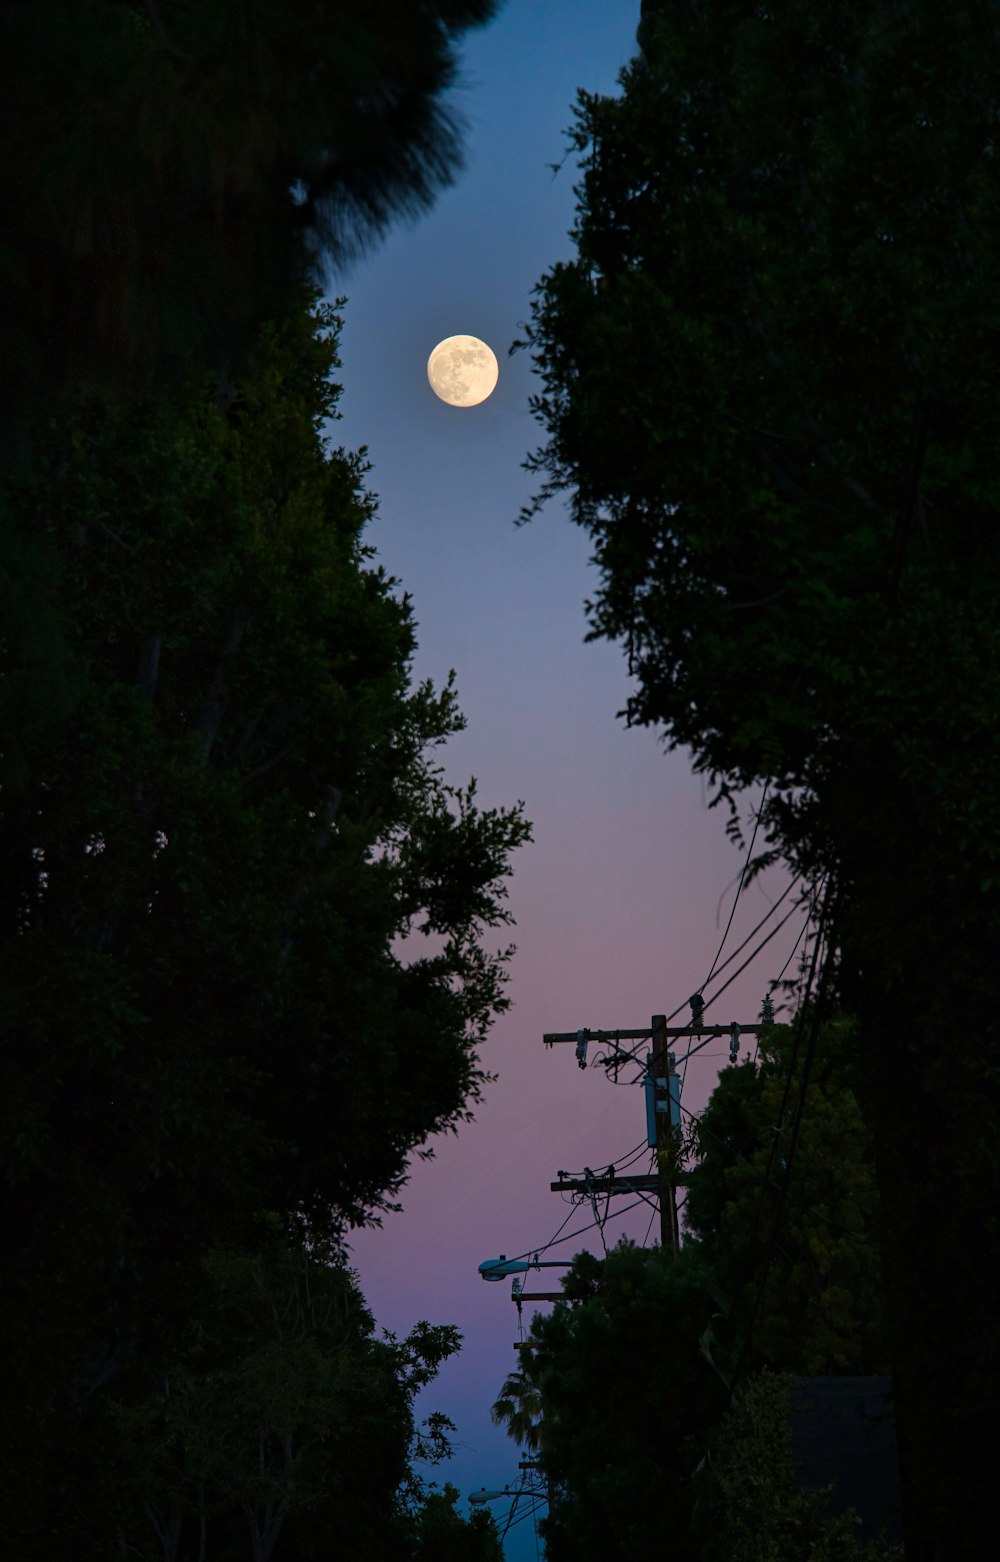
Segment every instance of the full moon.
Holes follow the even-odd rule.
[[[478,338],[467,335],[455,335],[441,341],[430,354],[427,365],[428,380],[433,391],[443,401],[455,407],[471,407],[483,402],[491,395],[498,381],[499,372],[497,359],[490,347]]]

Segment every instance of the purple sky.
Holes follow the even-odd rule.
[[[476,1273],[481,1259],[544,1246],[570,1210],[547,1187],[559,1169],[601,1168],[636,1146],[646,1133],[641,1091],[614,1087],[599,1070],[578,1071],[571,1047],[543,1048],[543,1031],[645,1026],[654,1012],[671,1012],[704,982],[716,951],[742,865],[684,752],[666,755],[652,732],[626,729],[616,717],[629,688],[623,654],[609,645],[584,645],[584,601],[597,587],[586,540],[556,503],[526,529],[513,523],[532,486],[520,464],[542,435],[526,406],[534,385],[527,354],[506,357],[542,271],[571,252],[573,160],[555,177],[576,87],[613,93],[618,72],[633,52],[639,0],[508,0],[498,21],[468,41],[457,102],[468,122],[466,172],[420,224],[394,232],[380,250],[335,284],[346,295],[341,442],[368,446],[381,511],[367,539],[414,600],[420,643],[415,673],[441,682],[453,667],[469,728],[448,746],[445,768],[456,783],[476,775],[484,805],[525,802],[536,840],[517,855],[510,896],[518,949],[511,970],[512,1011],[495,1026],[483,1062],[499,1076],[473,1124],[437,1143],[434,1161],[415,1164],[401,1212],[351,1244],[364,1289],[380,1325],[404,1334],[419,1318],[458,1324],[466,1344],[422,1402],[449,1414],[457,1425],[457,1456],[439,1473],[467,1493],[516,1481],[518,1451],[489,1420],[490,1405],[515,1360],[516,1317],[508,1282],[487,1286]],[[489,341],[500,361],[500,384],[489,401],[471,410],[450,409],[435,398],[426,381],[426,356],[440,339],[459,332]],[[797,916],[708,1013],[713,1022],[754,1021],[768,980],[777,976],[799,933]],[[725,954],[761,919],[786,881],[774,872],[741,897]],[[728,1048],[719,1041],[691,1061],[684,1107],[703,1107]],[[532,1525],[522,1522],[505,1541],[510,1562],[536,1556]],[[646,1236],[649,1209],[609,1222],[606,1239]],[[548,1256],[601,1247],[595,1231]],[[571,1233],[592,1219],[584,1205],[565,1228]]]

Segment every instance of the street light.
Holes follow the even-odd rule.
[[[541,1267],[570,1267],[572,1261],[542,1261],[535,1257],[530,1260],[518,1259],[508,1259],[502,1254],[497,1258],[484,1260],[478,1267],[482,1278],[489,1281],[497,1281]]]

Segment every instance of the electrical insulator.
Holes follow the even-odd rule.
[[[769,993],[763,998],[761,1017],[761,1023],[765,1025],[770,1025],[774,1023],[773,1002]]]
[[[586,1063],[588,1043],[588,1037],[585,1029],[579,1029],[577,1032],[576,1049],[576,1056],[579,1068],[585,1069],[587,1065]]]

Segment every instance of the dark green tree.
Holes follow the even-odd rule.
[[[880,1540],[861,1542],[856,1533],[856,1516],[850,1512],[828,1518],[821,1513],[829,1491],[801,1490],[795,1479],[791,1453],[790,1392],[795,1379],[763,1372],[746,1382],[712,1438],[710,1455],[700,1465],[694,1480],[694,1525],[700,1562],[902,1562],[902,1547]]]
[[[7,1524],[23,1555],[52,1555],[100,1529],[89,1512],[101,1448],[82,1434],[95,1403],[136,1359],[153,1370],[175,1350],[201,1253],[222,1243],[256,1246],[261,1211],[277,1210],[319,1242],[391,1205],[412,1150],[469,1115],[485,1078],[476,1053],[494,1014],[502,1010],[505,952],[489,940],[509,919],[503,901],[510,852],[529,834],[519,810],[480,810],[474,789],[446,786],[433,752],[462,722],[452,690],[411,683],[412,613],[362,539],[374,505],[363,486],[364,460],[333,448],[319,432],[334,411],[335,316],[301,306],[266,328],[232,407],[219,407],[210,382],[128,403],[96,390],[65,404],[31,474],[11,488],[21,524],[56,553],[62,577],[56,608],[72,625],[74,651],[86,678],[68,715],[22,734],[20,780],[3,792],[0,957],[4,1031],[5,1331],[11,1353],[4,1460]]]
[[[1000,832],[993,794],[998,763],[1000,530],[998,299],[998,7],[978,0],[946,12],[926,0],[820,9],[798,0],[767,7],[738,0],[649,4],[643,6],[641,49],[613,99],[581,95],[574,138],[582,166],[575,261],[554,267],[540,284],[529,335],[545,388],[535,406],[549,439],[531,463],[591,535],[602,582],[591,608],[592,632],[627,645],[636,682],[629,718],[661,727],[729,797],[769,776],[769,847],[829,890],[827,982],[864,1037],[857,1091],[875,1142],[883,1224],[883,1257],[911,1558],[988,1557],[995,1548],[988,1459],[998,1358],[986,1276],[1000,1266],[997,1184]]]
[[[737,1344],[763,1285],[748,1361],[766,1362],[772,1370],[807,1374],[875,1374],[889,1371],[880,1268],[879,1222],[872,1136],[861,1115],[853,1087],[856,1041],[847,1022],[831,1019],[820,1033],[816,1065],[807,1084],[796,1154],[790,1168],[788,1158],[803,1071],[802,1048],[795,1049],[797,1025],[773,1027],[762,1033],[759,1059],[724,1069],[705,1110],[691,1127],[695,1164],[687,1178],[684,1215],[688,1238],[698,1243],[725,1299],[726,1318],[714,1332]]]
[[[494,1424],[505,1426],[509,1436],[520,1446],[531,1453],[538,1449],[540,1436],[541,1397],[537,1385],[523,1369],[519,1369],[507,1375],[497,1399],[491,1408],[491,1419]]]
[[[543,1472],[549,1483],[550,1507],[542,1526],[551,1562],[642,1561],[666,1554],[678,1559],[692,1558],[690,1477],[704,1449],[708,1429],[722,1413],[727,1389],[701,1351],[701,1338],[716,1307],[714,1282],[696,1249],[683,1249],[676,1259],[658,1249],[647,1252],[623,1242],[602,1262],[580,1253],[562,1285],[571,1301],[533,1319],[525,1371],[540,1400],[539,1450]]]
[[[284,1238],[278,1222],[255,1253],[212,1251],[202,1265],[202,1288],[173,1358],[154,1371],[139,1361],[119,1377],[104,1407],[108,1448],[101,1488],[107,1529],[104,1552],[176,1561],[217,1557],[328,1556],[335,1548],[406,1562],[425,1504],[406,1504],[414,1457],[448,1453],[443,1427],[435,1425],[427,1436],[413,1423],[413,1398],[461,1343],[456,1329],[419,1324],[405,1341],[379,1337],[353,1276],[338,1253],[312,1254]]]
[[[447,1482],[442,1491],[431,1491],[426,1493],[414,1517],[415,1547],[409,1554],[413,1562],[503,1562],[502,1546],[492,1515],[479,1509],[467,1521],[457,1511],[458,1489]]]
[[[121,386],[173,374],[191,356],[210,365],[224,385],[239,372],[258,324],[312,264],[356,256],[396,218],[422,212],[460,166],[460,121],[449,98],[461,36],[493,15],[497,0],[434,0],[416,7],[405,0],[270,0],[250,6],[165,0],[11,0],[0,18],[0,201],[5,215],[0,257],[5,293],[1,430],[8,452],[23,410],[80,378]]]
[[[58,397],[82,383],[110,388],[123,398],[182,383],[193,364],[208,372],[221,406],[231,402],[262,323],[284,307],[305,278],[360,254],[396,219],[415,216],[451,181],[461,164],[461,118],[451,94],[462,35],[492,17],[497,0],[275,0],[242,5],[223,0],[11,0],[0,9],[0,276],[4,289],[0,323],[0,469],[6,474],[30,464],[33,441],[55,413]],[[5,776],[20,773],[22,732],[59,718],[78,686],[73,636],[59,607],[60,559],[16,513],[0,483],[0,765]]]

